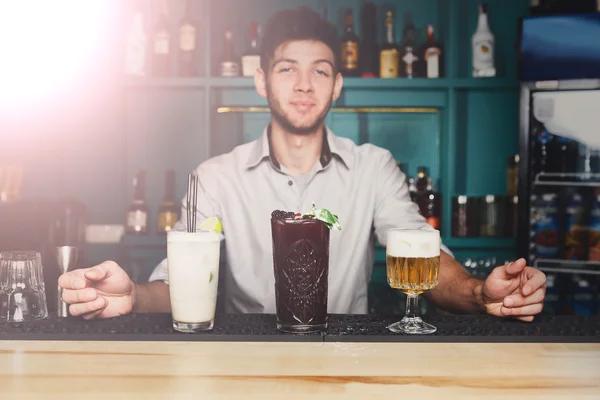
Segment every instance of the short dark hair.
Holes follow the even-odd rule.
[[[334,72],[338,72],[339,58],[339,40],[336,28],[330,23],[313,10],[305,6],[294,9],[282,10],[272,15],[266,23],[260,47],[261,59],[261,68],[268,75],[270,63],[278,46],[289,41],[304,40],[313,40],[322,42],[330,48],[334,56]]]

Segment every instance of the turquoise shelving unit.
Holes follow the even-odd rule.
[[[516,70],[516,49],[518,18],[528,13],[528,1],[488,0],[491,28],[496,38],[497,78],[477,79],[470,76],[471,36],[476,26],[478,0],[405,0],[391,3],[396,12],[396,41],[401,39],[404,12],[410,12],[417,27],[418,41],[423,42],[425,24],[434,23],[437,38],[443,44],[446,59],[444,77],[437,79],[412,79],[344,78],[344,91],[326,121],[338,135],[349,137],[358,143],[373,143],[388,148],[400,162],[408,163],[408,175],[415,175],[418,165],[427,165],[443,197],[442,233],[444,242],[459,258],[479,254],[497,254],[502,257],[514,254],[514,238],[451,238],[451,198],[459,194],[479,195],[505,193],[505,164],[508,156],[517,152],[519,87]],[[341,29],[343,9],[355,9],[355,28],[360,36],[358,15],[361,2],[357,0],[281,0],[225,0],[219,1],[197,0],[195,10],[201,31],[198,35],[200,75],[192,78],[168,77],[120,78],[124,96],[123,126],[125,163],[118,172],[127,188],[127,199],[131,198],[131,180],[138,169],[146,169],[148,173],[147,197],[153,218],[163,194],[164,170],[171,168],[177,171],[176,192],[181,199],[185,193],[185,175],[202,161],[257,137],[268,120],[265,100],[256,94],[252,78],[221,78],[213,75],[221,46],[225,26],[233,28],[237,55],[244,51],[247,26],[253,19],[263,24],[272,13],[280,9],[305,5],[321,13],[326,6],[328,19]],[[123,244],[142,250],[145,246],[164,249],[164,239],[152,233],[148,238],[126,239]],[[170,14],[173,21],[179,21],[185,5],[185,0],[169,0]],[[109,223],[122,223],[126,204],[111,205]],[[89,206],[92,221],[95,208],[102,207],[104,217],[108,212],[102,199],[91,198]],[[380,272],[386,256],[379,247],[376,251],[376,270]],[[146,10],[146,21],[150,27],[156,16],[156,8],[151,4]],[[123,21],[130,21],[132,1],[128,0],[123,7]],[[150,269],[162,256],[161,251],[153,252],[147,264]],[[377,0],[377,6],[387,7],[386,2]],[[374,272],[374,280],[380,280]]]

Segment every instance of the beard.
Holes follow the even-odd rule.
[[[326,106],[319,113],[314,120],[300,125],[291,121],[284,111],[278,98],[274,96],[268,83],[266,88],[267,92],[267,99],[272,118],[286,131],[293,134],[301,135],[305,135],[313,133],[322,125],[332,104],[332,100],[329,101]]]

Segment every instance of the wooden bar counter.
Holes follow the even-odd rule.
[[[386,332],[385,325],[394,320],[369,316],[331,316],[328,331],[323,334],[300,336],[281,334],[270,326],[275,316],[265,315],[226,316],[216,320],[214,332],[198,334],[181,334],[169,328],[170,315],[165,314],[139,314],[104,321],[62,320],[53,317],[33,323],[0,325],[0,399],[239,399],[263,399],[267,398],[302,399],[402,398],[411,399],[600,399],[600,317],[540,317],[530,324],[474,316],[446,317],[429,321],[438,325],[438,333],[426,336],[396,335]]]

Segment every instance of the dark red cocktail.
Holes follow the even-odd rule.
[[[328,274],[330,230],[324,222],[310,217],[303,217],[290,212],[274,211],[271,218],[273,246],[273,259],[275,279],[277,326],[281,331],[293,333],[310,333],[325,330],[327,325]]]

